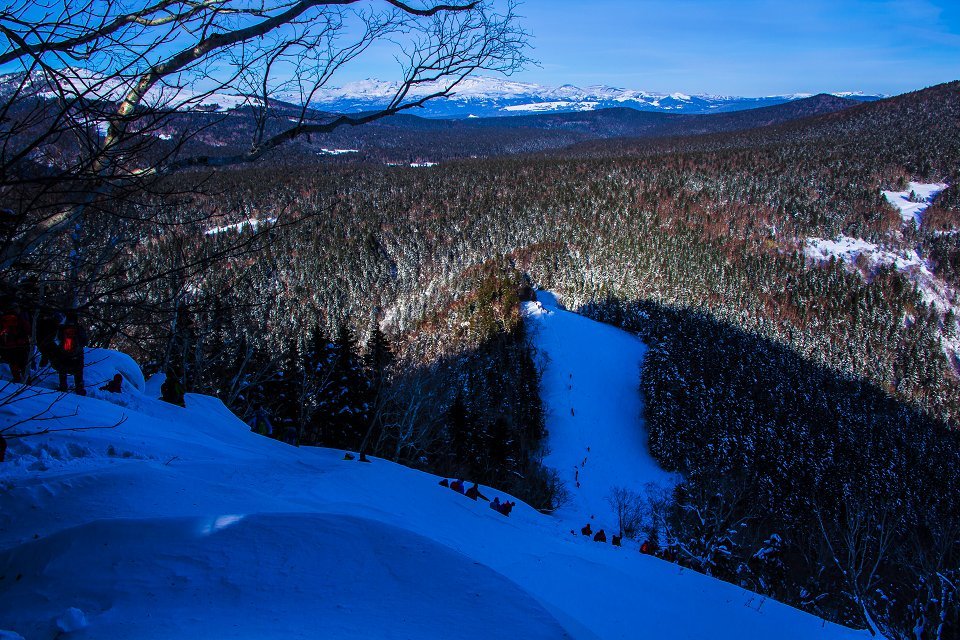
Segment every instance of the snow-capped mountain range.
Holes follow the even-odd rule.
[[[415,113],[422,116],[447,118],[484,117],[550,112],[573,112],[615,107],[627,107],[642,111],[694,114],[716,113],[776,105],[811,96],[807,93],[758,97],[703,95],[689,95],[682,93],[660,93],[598,85],[582,88],[569,84],[555,87],[484,76],[468,77],[458,85],[451,96],[433,99]],[[396,94],[400,83],[366,79],[320,90],[312,97],[311,106],[327,111],[346,112],[366,111],[382,107]],[[439,91],[436,84],[425,84],[413,88],[408,94],[410,98],[417,98]],[[833,92],[835,96],[861,100],[875,100],[884,96],[867,96],[861,92]],[[283,96],[286,101],[298,102],[297,96]]]
[[[598,85],[582,88],[569,84],[556,87],[485,76],[465,78],[448,97],[431,99],[423,108],[411,110],[414,115],[433,118],[492,117],[540,113],[579,112],[616,107],[628,107],[639,111],[692,114],[720,113],[771,106],[809,97],[808,93],[758,97],[703,95],[689,95],[682,93],[660,93]],[[311,106],[323,112],[354,113],[379,109],[388,104],[400,88],[400,83],[369,79],[347,83],[339,87],[324,87],[309,97]],[[149,106],[186,111],[226,111],[260,104],[259,98],[217,91],[209,92],[177,84],[172,86],[158,85],[146,97]],[[88,70],[60,71],[59,87],[54,87],[40,73],[28,81],[29,95],[53,98],[62,93],[81,94],[101,100],[116,101],[124,94],[133,80],[110,78]],[[21,74],[0,75],[0,98],[9,97],[22,78]],[[414,86],[406,96],[407,101],[439,92],[442,87],[433,83]],[[294,105],[301,105],[307,97],[295,92],[277,91],[273,98]],[[835,96],[867,101],[885,97],[855,92],[833,92]]]

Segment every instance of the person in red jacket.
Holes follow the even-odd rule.
[[[84,351],[87,341],[87,334],[79,321],[77,311],[68,311],[64,324],[60,326],[57,336],[57,357],[53,363],[59,373],[59,389],[62,393],[67,391],[67,376],[72,375],[74,379],[74,390],[77,395],[86,395],[83,378],[84,360]]]
[[[23,382],[30,355],[31,323],[28,315],[22,311],[16,302],[11,302],[0,316],[0,361],[8,365],[14,382]]]

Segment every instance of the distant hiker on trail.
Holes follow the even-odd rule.
[[[87,333],[80,323],[76,310],[67,311],[64,323],[59,328],[56,342],[58,347],[55,357],[52,362],[59,375],[59,391],[67,392],[67,375],[72,375],[74,379],[74,390],[77,395],[86,395],[83,379],[84,359],[84,349],[87,343]]]
[[[14,300],[5,305],[0,319],[0,362],[6,363],[10,369],[13,382],[23,382],[30,355],[30,340],[32,328],[29,316],[23,312]]]
[[[466,491],[465,495],[469,498],[476,500],[481,497],[484,500],[488,501],[490,500],[481,493],[480,494],[478,483],[474,482],[472,486]]]
[[[118,373],[114,375],[113,379],[99,389],[102,391],[106,391],[112,393],[121,393],[122,389],[122,383],[123,379],[121,374]]]
[[[655,554],[658,549],[656,543],[649,540],[645,540],[640,547],[640,553],[651,555]]]
[[[164,381],[161,386],[161,400],[178,406],[185,407],[185,391],[178,375],[172,367],[166,372]]]
[[[622,535],[618,535],[614,534],[612,537],[612,544],[619,547],[622,546],[621,543],[622,539]]]
[[[262,405],[255,405],[254,412],[249,422],[252,430],[260,435],[269,436],[273,435],[273,428],[266,411]]]
[[[581,534],[585,536],[589,536],[593,533],[589,522],[583,527],[581,529]]]
[[[439,483],[439,485],[445,487],[449,488],[450,486],[448,479],[444,478]]]
[[[600,529],[596,534],[593,539],[595,542],[599,542],[604,543],[607,541],[605,533],[603,529]]]
[[[458,479],[450,483],[450,488],[455,491],[462,494],[464,493],[464,484],[462,479]]]
[[[495,496],[493,500],[490,503],[490,508],[495,510],[499,512],[501,508],[501,504],[498,496]]]

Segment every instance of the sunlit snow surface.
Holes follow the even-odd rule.
[[[155,400],[155,379],[113,395],[91,388],[89,397],[66,396],[53,407],[59,418],[41,423],[42,428],[110,427],[10,440],[7,461],[0,468],[0,626],[30,639],[75,638],[584,638],[867,638],[864,633],[850,631],[735,587],[638,553],[634,547],[616,548],[570,534],[565,521],[519,504],[509,519],[438,484],[439,478],[375,458],[370,464],[343,460],[343,451],[292,447],[254,434],[216,399],[188,393],[185,409]],[[0,407],[0,429],[44,410],[55,395],[34,388],[19,402]],[[102,350],[97,354],[99,377],[109,376],[111,363],[139,382],[128,357]],[[7,384],[0,401],[21,387]],[[489,498],[506,495],[484,487]]]
[[[921,215],[930,205],[933,199],[949,185],[942,183],[935,183],[929,184],[910,182],[906,191],[882,191],[883,195],[892,205],[898,209],[905,223],[913,222],[918,227],[921,223]],[[912,193],[914,197],[912,201],[911,197]]]
[[[542,397],[546,413],[549,453],[544,462],[559,472],[570,494],[570,500],[557,514],[578,530],[589,521],[593,530],[617,531],[617,519],[607,499],[613,487],[623,487],[642,494],[649,482],[669,489],[675,482],[673,475],[662,471],[648,452],[639,388],[640,368],[646,347],[638,338],[629,333],[565,310],[551,293],[540,291],[537,302],[526,302],[523,309],[531,322],[535,343],[542,357]]]

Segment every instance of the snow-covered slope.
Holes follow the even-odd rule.
[[[61,417],[41,423],[43,428],[82,428],[120,424],[113,428],[58,432],[12,440],[0,473],[0,626],[30,638],[491,638],[859,638],[866,637],[737,588],[636,552],[570,535],[564,522],[520,504],[509,518],[439,485],[436,477],[376,459],[370,464],[344,460],[340,451],[292,447],[255,435],[216,399],[188,394],[186,408],[166,405],[131,386],[118,396],[94,390],[89,398],[66,396],[52,408]],[[49,406],[51,395],[30,390],[20,401],[0,407],[0,430]],[[100,352],[100,369],[109,374],[110,352]],[[116,356],[121,368],[128,368],[129,360]],[[7,384],[4,398],[20,387]]]
[[[632,334],[562,309],[554,295],[541,291],[536,302],[525,302],[525,313],[532,323],[535,343],[543,358],[542,397],[546,413],[549,453],[544,463],[560,472],[571,498],[556,514],[578,528],[589,521],[593,530],[617,531],[617,519],[608,499],[612,488],[620,486],[641,494],[648,483],[670,488],[674,482],[672,475],[661,470],[648,452],[639,391],[640,366],[646,349],[644,344]]]

